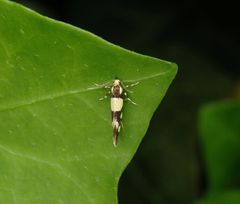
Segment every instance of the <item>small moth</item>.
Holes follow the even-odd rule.
[[[117,78],[115,78],[112,83],[111,86],[105,86],[105,88],[109,88],[110,89],[108,93],[110,97],[110,101],[112,117],[112,121],[113,137],[113,144],[116,148],[118,141],[118,137],[122,126],[122,117],[123,115],[122,110],[124,102],[124,100],[127,100],[131,102],[135,105],[137,104],[131,100],[131,99],[127,97],[127,87],[132,86],[134,86],[138,84],[138,82],[130,85],[124,86],[122,82]],[[105,98],[107,98],[107,96],[106,96],[98,100],[102,100]]]
[[[123,99],[125,95],[125,93],[122,85],[120,81],[121,80],[115,79],[111,88],[111,99],[110,103],[111,105],[112,119],[113,137],[113,144],[115,147],[117,146],[118,138],[122,124],[122,120],[123,112],[122,114],[123,103]]]

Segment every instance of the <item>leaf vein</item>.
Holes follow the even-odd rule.
[[[100,86],[96,86],[82,89],[76,90],[72,90],[65,92],[58,93],[54,95],[48,95],[44,97],[35,100],[27,101],[23,102],[25,103],[21,103],[11,106],[13,107],[7,107],[0,109],[0,113],[3,112],[9,111],[23,107],[34,104],[51,100],[57,99],[62,97],[74,95],[81,93],[87,92],[100,89],[102,88],[101,84]],[[142,81],[157,77],[168,73],[172,70],[167,70],[169,71],[154,74],[149,76],[136,79],[132,80],[123,80],[124,82],[128,82],[130,83]],[[106,84],[105,82],[104,84]]]

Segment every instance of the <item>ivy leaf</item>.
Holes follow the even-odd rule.
[[[204,107],[201,111],[200,117],[201,137],[205,160],[206,161],[207,171],[209,182],[209,190],[212,191],[227,190],[236,188],[240,188],[240,175],[239,171],[240,163],[239,164],[240,152],[239,146],[240,144],[240,122],[239,118],[240,112],[240,100],[234,101],[227,101],[209,104]]]
[[[35,204],[41,203],[60,204],[65,203],[69,204],[84,203],[112,204],[117,203],[117,185],[121,174],[135,153],[148,127],[151,117],[165,94],[176,73],[176,65],[172,63],[134,53],[114,45],[90,33],[75,27],[42,16],[18,4],[4,0],[0,0],[0,126],[0,203]],[[112,137],[111,116],[109,100],[99,101],[98,99],[105,95],[106,90],[93,84],[103,84],[114,79],[116,77],[129,84],[139,82],[138,86],[132,87],[130,97],[139,105],[135,106],[128,102],[124,103],[123,118],[124,129],[120,133],[119,143],[116,149],[112,143]]]
[[[240,112],[240,100],[232,100],[230,101],[225,101],[209,104],[203,107],[200,113],[200,121],[201,139],[205,161],[208,180],[208,191],[204,197],[198,204],[219,204],[226,203],[231,204],[240,203],[240,194],[239,190],[240,186],[240,175],[239,171],[240,165],[239,161],[240,155],[240,151],[239,147],[240,141],[240,122],[239,118]]]

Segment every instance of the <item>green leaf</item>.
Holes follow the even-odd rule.
[[[201,201],[196,203],[199,204],[239,204],[240,202],[240,191],[238,190],[230,190],[232,191],[227,191],[216,193],[213,194],[208,196]]]
[[[240,151],[239,147],[240,143],[240,122],[239,118],[240,112],[240,100],[231,101],[224,101],[205,105],[200,112],[200,122],[201,138],[203,150],[207,168],[208,184],[208,191],[204,197],[198,204],[236,204],[240,203],[240,175],[239,171],[240,165],[239,161],[240,155]]]
[[[208,105],[203,108],[201,112],[200,119],[200,125],[202,144],[206,162],[208,178],[209,186],[209,191],[214,191],[231,189],[240,187],[240,170],[239,172],[240,165],[239,161],[240,157],[240,122],[239,118],[240,112],[240,101],[238,100],[236,101],[226,101],[218,103]]]
[[[148,127],[151,117],[165,94],[176,73],[177,68],[175,64],[131,52],[109,43],[94,35],[78,28],[44,17],[15,3],[4,0],[0,0],[0,140],[0,203],[34,204],[43,203],[57,204],[65,203],[69,204],[84,203],[112,204],[117,203],[117,185],[121,174],[135,153]],[[120,134],[118,148],[113,147],[112,140],[111,115],[109,101],[98,101],[107,91],[94,85],[94,83],[102,84],[118,77],[126,83],[140,82],[138,86],[133,87],[130,97],[139,105],[135,106],[127,102],[124,105],[123,121],[124,127]]]

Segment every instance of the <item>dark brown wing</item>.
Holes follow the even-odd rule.
[[[121,128],[121,113],[122,115],[121,111],[115,111],[117,112],[112,112],[112,121],[117,121],[119,126],[119,127],[118,127],[114,125],[113,128],[113,142],[114,146],[117,146],[119,133],[120,132],[119,129],[120,126]]]

